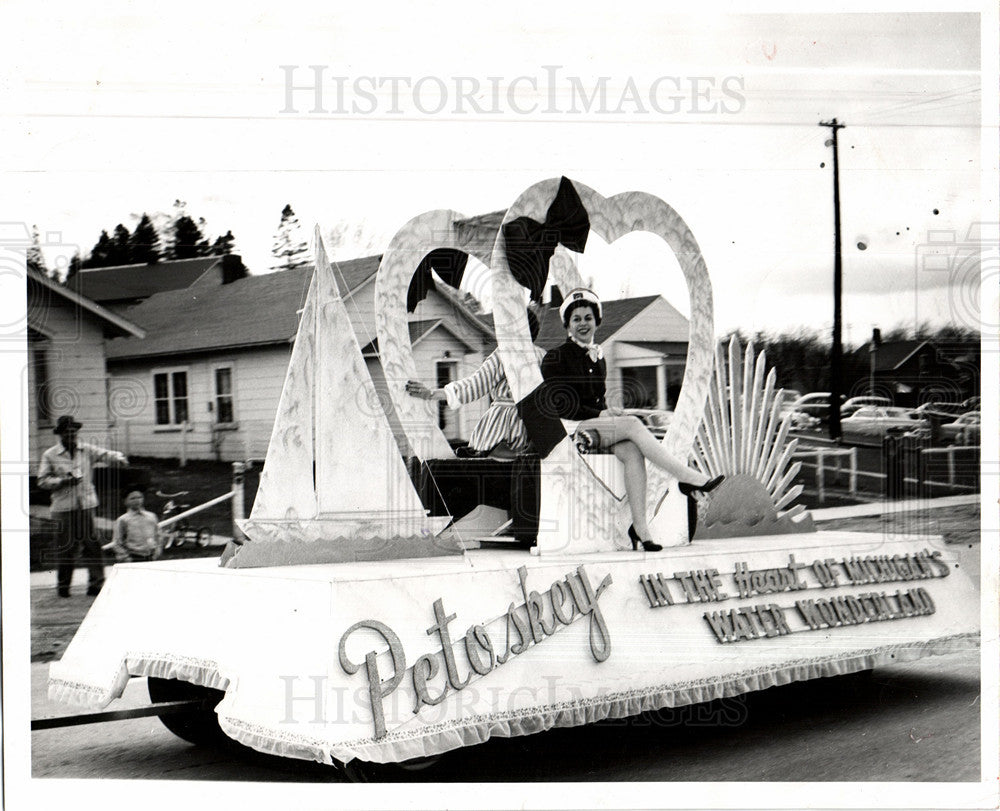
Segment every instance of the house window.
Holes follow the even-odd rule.
[[[157,425],[180,425],[189,420],[187,370],[166,370],[154,373],[154,389],[155,417]]]
[[[438,426],[448,439],[457,438],[458,434],[458,427],[445,403],[438,401]],[[458,361],[449,360],[447,361],[437,361],[436,366],[436,384],[438,388],[442,388],[456,378],[455,373]]]
[[[217,423],[230,424],[235,422],[233,392],[233,372],[232,367],[219,367],[214,370],[215,388],[215,411]]]
[[[33,377],[33,385],[36,416],[38,423],[44,425],[52,422],[52,410],[50,402],[50,381],[48,353],[49,339],[35,330],[28,328],[28,341],[30,370]]]
[[[658,401],[658,383],[656,366],[621,367],[622,390],[622,400],[625,408],[656,408]]]

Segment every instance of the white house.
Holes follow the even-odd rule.
[[[233,460],[264,457],[266,451],[298,321],[313,270],[309,267],[224,282],[222,273],[204,275],[188,288],[157,293],[124,312],[147,331],[146,339],[121,338],[107,342],[111,416],[121,446],[132,455]],[[419,377],[443,382],[470,373],[481,363],[493,340],[490,329],[447,293],[433,289],[411,315],[410,330]],[[355,331],[379,391],[387,386],[378,363],[374,327],[374,279],[381,257],[374,256],[335,264],[335,272]],[[442,411],[445,434],[454,439],[466,438],[486,404],[456,412]],[[359,409],[378,409],[379,403],[358,402]]]
[[[119,335],[141,342],[146,333],[129,319],[112,312],[35,270],[27,268],[27,316],[28,362],[26,371],[29,400],[26,446],[22,451],[32,473],[36,472],[42,451],[56,442],[52,429],[60,414],[72,414],[83,424],[82,439],[104,445],[115,439],[109,433],[109,397],[105,356],[105,340]]]

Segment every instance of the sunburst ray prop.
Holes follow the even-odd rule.
[[[775,390],[776,371],[766,369],[765,353],[756,354],[752,343],[747,346],[741,361],[738,341],[733,336],[726,352],[720,343],[716,348],[716,361],[705,414],[694,444],[694,465],[711,476],[725,474],[726,480],[711,496],[700,499],[698,527],[694,539],[813,532],[815,527],[803,504],[792,505],[804,486],[792,484],[801,467],[801,462],[791,462],[798,440],[787,438],[792,417],[781,415],[782,390]]]

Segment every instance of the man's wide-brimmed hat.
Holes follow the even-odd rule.
[[[53,433],[60,434],[70,431],[78,431],[82,428],[82,424],[78,422],[70,415],[64,415],[59,417],[53,430]]]

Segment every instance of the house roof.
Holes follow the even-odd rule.
[[[458,333],[450,328],[442,318],[435,319],[412,321],[408,323],[409,335],[411,346],[415,346],[418,342],[435,329],[440,327],[456,338],[460,342],[467,346],[470,351],[478,350]],[[362,354],[366,357],[378,357],[378,339],[376,338],[362,348]]]
[[[893,371],[902,365],[923,346],[930,345],[928,341],[922,340],[906,340],[902,341],[888,341],[879,345],[875,356],[875,372]],[[856,354],[868,358],[869,356],[871,343],[868,342],[856,350]]]
[[[603,314],[598,336],[603,340],[608,340],[660,297],[656,295],[606,301],[602,302]],[[547,351],[566,342],[566,331],[559,316],[558,308],[544,307],[540,314],[540,329],[536,344]],[[479,316],[492,332],[494,327],[492,314]]]
[[[225,285],[168,291],[156,294],[126,310],[125,314],[143,326],[148,334],[146,340],[120,339],[110,341],[105,345],[108,359],[134,358],[288,342],[294,338],[298,327],[298,311],[303,306],[313,271],[311,267],[246,277]]]
[[[109,341],[106,350],[108,359],[127,359],[286,343],[295,338],[299,320],[298,311],[302,308],[314,269],[310,266],[257,276],[248,276],[225,285],[201,286],[158,293],[124,311],[125,315],[144,327],[149,336],[143,341],[127,339]],[[355,291],[376,273],[382,257],[373,256],[348,261],[332,263],[334,274],[343,295]]]
[[[66,283],[70,288],[97,302],[146,298],[157,293],[187,288],[220,261],[222,257],[212,256],[184,260],[166,261],[149,264],[136,264],[103,268],[82,269]]]
[[[373,278],[377,272],[382,259],[382,255],[378,255],[345,261],[339,261],[331,260],[330,264],[333,269],[335,278],[342,295],[346,297],[357,290]]]
[[[612,338],[615,334],[654,302],[662,297],[656,295],[645,296],[602,302],[603,316],[599,334],[604,336],[604,340]],[[560,330],[565,333],[560,321]]]
[[[104,322],[114,333],[140,339],[146,336],[144,330],[132,321],[105,308],[77,292],[29,267],[27,269],[28,295],[30,300],[34,287],[36,300],[29,304],[29,314],[33,311],[44,311],[44,296],[54,295],[66,300]]]

